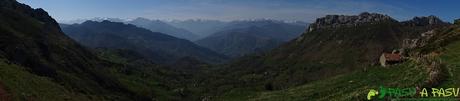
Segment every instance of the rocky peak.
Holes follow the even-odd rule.
[[[311,24],[309,28],[309,31],[312,31],[318,29],[329,28],[333,28],[345,26],[354,26],[367,23],[371,23],[385,21],[397,21],[395,20],[394,20],[390,17],[389,16],[376,13],[371,13],[365,12],[358,15],[351,15],[353,16],[347,15],[328,15],[324,17],[320,18],[317,19],[316,22]]]
[[[437,17],[435,16],[430,15],[432,16],[422,17],[415,17],[412,19],[408,21],[403,22],[403,24],[408,25],[415,26],[419,26],[434,25],[444,25],[449,23],[444,22]]]
[[[37,8],[39,9],[34,9],[32,14],[31,12],[32,17],[33,17],[43,22],[50,23],[54,25],[58,25],[57,21],[54,20],[46,11],[41,8]]]
[[[46,11],[40,8],[34,9],[27,5],[20,3],[15,0],[0,0],[0,8],[12,10],[24,13],[24,14],[29,15],[44,23],[47,23],[56,26],[58,26],[58,23],[50,16],[49,15]]]

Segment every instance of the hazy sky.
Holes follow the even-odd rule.
[[[177,19],[181,20],[188,19],[206,19],[223,20],[254,19],[261,19],[263,18],[281,20],[297,20],[311,22],[317,18],[329,14],[358,14],[366,11],[387,14],[399,20],[406,20],[416,16],[421,16],[434,15],[438,16],[444,20],[451,22],[454,18],[460,18],[460,0],[17,0],[20,2],[30,5],[35,8],[44,8],[52,16],[59,21],[82,19],[98,17],[128,18],[143,17],[154,19],[159,19],[168,20]]]

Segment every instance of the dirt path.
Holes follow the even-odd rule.
[[[10,98],[10,94],[6,91],[5,87],[1,81],[0,82],[0,101],[10,101],[11,99]]]

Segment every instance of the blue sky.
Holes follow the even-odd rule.
[[[270,19],[294,21],[295,20],[311,22],[320,17],[330,14],[343,14],[345,15],[358,14],[366,11],[387,14],[399,20],[406,20],[416,16],[422,16],[435,15],[449,22],[456,18],[460,18],[460,0],[17,0],[20,2],[30,5],[35,8],[44,8],[52,16],[59,21],[73,20],[78,19],[87,19],[97,17],[128,18],[143,17],[153,19],[173,20],[174,19],[182,20],[191,19],[203,19],[222,20],[227,21],[231,20],[252,19]]]

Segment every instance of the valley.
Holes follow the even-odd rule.
[[[63,16],[54,16],[55,9],[35,8],[15,0],[1,0],[0,8],[0,101],[354,101],[407,99],[424,100],[430,99],[453,100],[458,98],[456,88],[460,87],[460,77],[457,73],[460,69],[460,18],[451,22],[436,16],[413,16],[406,20],[401,20],[396,16],[379,12],[375,13],[363,11],[358,14],[329,14],[316,17],[310,22],[267,19],[233,20],[228,21],[207,19],[171,20],[158,20],[153,17],[149,18],[136,16],[132,19],[88,17],[66,23],[56,19]],[[397,93],[405,96],[398,96],[392,93],[397,91],[389,91],[392,95],[385,95],[385,88],[408,88],[416,92]],[[444,97],[420,96],[419,92],[426,88]],[[194,8],[186,12],[193,12]]]

